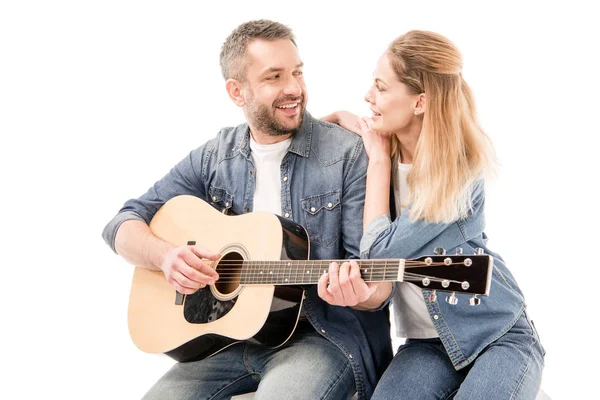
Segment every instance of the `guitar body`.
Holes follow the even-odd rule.
[[[203,359],[239,341],[254,340],[272,347],[284,344],[296,328],[304,291],[296,286],[278,287],[277,292],[274,285],[239,286],[239,277],[243,260],[280,260],[283,245],[290,259],[307,259],[309,253],[308,236],[301,226],[267,212],[258,212],[237,216],[223,215],[201,199],[191,196],[177,196],[164,204],[151,221],[150,228],[156,236],[175,245],[185,245],[191,242],[221,254],[222,259],[212,264],[221,277],[216,284],[202,289],[191,295],[184,296],[177,293],[167,282],[162,272],[135,267],[128,310],[128,324],[131,337],[138,348],[148,353],[163,353],[181,362]],[[284,299],[286,306],[277,311],[271,311],[274,296]]]

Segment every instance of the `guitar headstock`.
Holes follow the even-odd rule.
[[[451,304],[456,304],[457,300],[454,293],[462,293],[476,295],[489,296],[493,264],[493,256],[483,254],[483,249],[477,249],[475,255],[464,255],[460,248],[455,255],[446,255],[444,249],[436,249],[434,255],[420,257],[416,259],[406,260],[404,271],[404,281],[412,283],[421,288],[436,291],[453,292],[446,300]],[[471,300],[471,305],[479,305],[479,300],[475,295]]]

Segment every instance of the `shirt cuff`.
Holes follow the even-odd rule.
[[[361,258],[368,258],[369,253],[371,248],[375,241],[381,233],[387,229],[391,224],[391,219],[388,214],[384,214],[371,221],[365,230],[360,243],[360,248]]]
[[[138,214],[132,211],[124,211],[124,212],[117,214],[106,226],[103,231],[102,236],[105,242],[110,246],[113,251],[117,254],[115,246],[115,242],[116,234],[119,228],[122,223],[128,220],[138,220],[146,223],[146,221]]]

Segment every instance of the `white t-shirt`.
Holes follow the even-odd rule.
[[[266,211],[274,214],[281,215],[282,211],[281,206],[281,163],[291,143],[292,138],[273,144],[258,144],[251,136],[250,143],[251,154],[255,169],[255,189],[253,201],[253,211]],[[294,306],[295,303],[274,297],[271,309],[272,312]],[[281,259],[289,259],[282,247]],[[302,312],[301,319],[304,319],[304,312]]]
[[[415,339],[434,338],[439,337],[432,322],[424,300],[421,289],[411,283],[403,282],[398,284],[393,298],[393,302],[396,331],[396,335],[403,338],[411,338]],[[411,169],[412,164],[402,164],[398,157],[397,169],[393,175],[393,184],[395,204],[398,216],[402,214],[407,205],[407,201],[410,193],[406,178]]]
[[[291,143],[292,138],[273,144],[258,144],[251,136],[250,143],[251,153],[255,168],[255,189],[253,203],[253,211],[267,211],[274,214],[281,215],[281,172],[280,174],[281,163]]]

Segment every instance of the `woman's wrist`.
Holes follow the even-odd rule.
[[[387,155],[378,154],[371,157],[369,157],[369,161],[368,168],[384,168],[391,169],[391,158]]]

